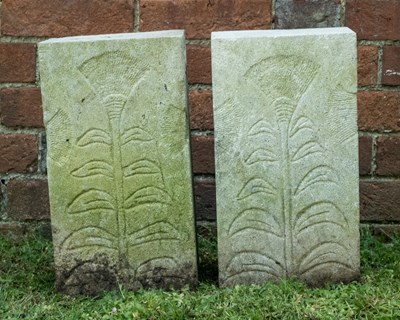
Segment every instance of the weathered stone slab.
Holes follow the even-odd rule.
[[[92,294],[117,287],[119,283],[132,290],[142,287],[176,288],[196,284],[197,272],[187,110],[187,99],[185,69],[185,43],[183,30],[148,33],[74,37],[45,41],[39,44],[40,69],[44,112],[48,146],[48,171],[54,246],[58,290],[71,294]]]
[[[299,278],[312,285],[357,279],[359,275],[359,234],[358,157],[356,93],[356,34],[346,28],[282,31],[217,32],[212,35],[213,85],[215,133],[218,240],[220,284],[226,286],[242,283],[260,283],[291,277]]]

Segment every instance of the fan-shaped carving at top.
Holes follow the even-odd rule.
[[[325,150],[321,144],[312,119],[301,108],[300,100],[307,91],[319,70],[318,64],[304,57],[291,55],[280,55],[263,59],[250,67],[244,75],[245,79],[260,90],[265,97],[264,101],[271,103],[275,114],[268,119],[263,118],[253,122],[247,130],[246,144],[255,147],[241,159],[247,167],[251,175],[241,188],[236,199],[239,210],[229,225],[228,237],[251,237],[255,234],[263,234],[265,239],[280,238],[283,244],[281,253],[267,257],[259,248],[259,244],[249,240],[245,242],[249,244],[246,252],[238,250],[225,268],[232,271],[226,281],[235,283],[238,279],[245,279],[249,271],[262,274],[272,279],[279,277],[302,277],[322,266],[339,267],[355,270],[340,239],[346,236],[348,222],[341,208],[328,197],[330,190],[338,190],[339,186],[338,174],[325,160]],[[323,229],[325,236],[331,240],[317,243],[308,240],[310,232]],[[265,170],[274,170],[281,179],[273,181]],[[294,245],[301,240],[302,246]]]

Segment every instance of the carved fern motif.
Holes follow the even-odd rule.
[[[178,241],[186,238],[175,227],[159,214],[166,207],[171,205],[172,199],[165,186],[161,165],[159,159],[148,157],[144,154],[142,158],[123,165],[124,153],[129,152],[130,148],[139,145],[151,150],[153,154],[157,154],[155,139],[147,128],[136,126],[125,130],[121,130],[121,116],[127,101],[134,93],[136,88],[146,72],[147,67],[129,55],[119,52],[108,52],[99,56],[94,57],[84,62],[78,69],[101,101],[108,117],[109,128],[92,128],[81,134],[76,141],[76,146],[97,155],[95,159],[90,159],[74,169],[69,173],[76,179],[84,180],[84,186],[91,185],[97,186],[82,191],[76,195],[69,204],[67,212],[71,217],[76,215],[87,216],[88,224],[79,229],[74,231],[64,239],[62,246],[66,251],[97,250],[104,251],[114,256],[120,265],[120,270],[125,270],[129,268],[128,262],[131,247],[145,246],[153,242]],[[128,230],[127,223],[127,214],[134,213],[143,205],[150,206],[157,206],[158,214],[148,220],[146,225],[135,230]],[[98,225],[90,225],[90,216],[94,214],[113,216],[115,223],[115,228],[111,225],[102,226]],[[145,272],[145,266],[150,266],[154,262],[144,261],[139,264],[139,274]],[[144,182],[139,178],[144,175],[153,176],[160,178]],[[99,186],[94,179],[98,177],[110,183]],[[99,146],[105,147],[106,153],[95,153]],[[176,263],[169,257],[165,257],[167,264]],[[99,64],[108,68],[98,68]],[[160,256],[156,261],[163,260]],[[126,188],[127,183],[132,187]]]
[[[264,119],[258,120],[248,128],[246,144],[258,146],[244,155],[242,161],[256,175],[250,176],[238,193],[236,199],[240,210],[230,224],[228,230],[228,235],[234,241],[247,237],[261,236],[268,241],[279,239],[283,244],[281,254],[267,256],[257,248],[257,244],[252,248],[254,241],[248,240],[249,247],[244,251],[237,251],[227,266],[228,278],[224,281],[235,281],[236,277],[245,278],[249,272],[263,274],[268,278],[301,277],[322,267],[339,265],[352,270],[353,266],[348,263],[348,252],[341,242],[341,235],[345,235],[349,223],[339,206],[326,197],[327,192],[317,192],[322,189],[337,190],[339,181],[335,170],[324,161],[325,150],[321,144],[315,131],[315,126],[310,118],[299,110],[299,102],[317,73],[319,67],[314,63],[300,57],[288,56],[277,56],[262,60],[248,70],[245,77],[252,79],[269,101],[273,101],[276,122]],[[316,244],[306,241],[311,232],[322,228],[326,234],[335,235],[336,240],[323,241]],[[273,168],[280,178],[279,182],[270,180],[265,173],[264,167]]]

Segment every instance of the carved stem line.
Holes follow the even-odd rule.
[[[115,188],[116,191],[117,215],[118,248],[120,270],[124,270],[128,268],[127,264],[128,258],[128,249],[126,241],[126,217],[124,207],[124,184],[122,162],[121,145],[120,136],[120,121],[121,113],[116,117],[110,117],[110,123],[113,143],[112,144],[113,169]],[[121,106],[121,112],[123,107]]]
[[[281,102],[279,98],[275,103],[278,114],[278,118],[281,135],[281,156],[282,162],[281,166],[282,186],[281,192],[282,208],[284,231],[284,256],[285,272],[287,278],[294,274],[293,263],[293,227],[292,229],[293,219],[292,189],[291,180],[291,164],[289,150],[289,137],[290,123],[294,110],[294,106],[288,105],[285,100]]]

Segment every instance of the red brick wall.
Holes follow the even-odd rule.
[[[12,232],[19,235],[29,230],[48,224],[49,215],[45,157],[46,143],[43,125],[40,92],[40,80],[37,73],[37,43],[46,38],[76,35],[146,31],[170,29],[185,29],[187,36],[187,49],[190,115],[196,208],[198,220],[215,221],[215,197],[210,38],[211,31],[226,30],[348,26],[358,33],[359,83],[358,105],[360,138],[360,168],[361,222],[383,224],[400,222],[400,0],[161,0],[0,0],[0,225],[0,233]]]

